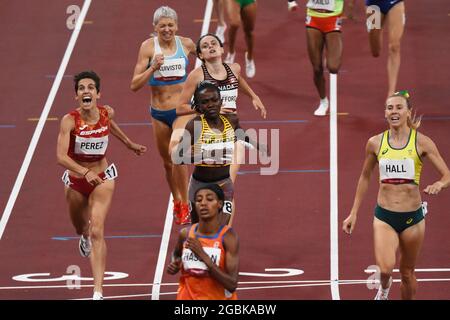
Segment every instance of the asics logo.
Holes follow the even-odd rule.
[[[407,225],[408,223],[408,225],[412,223],[413,222],[413,218],[409,218],[406,222]]]
[[[386,148],[386,149],[382,151],[382,155],[386,154],[387,153],[389,149]]]

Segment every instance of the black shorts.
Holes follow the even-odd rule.
[[[426,210],[423,205],[415,211],[409,212],[396,212],[385,209],[377,205],[375,209],[375,217],[384,222],[390,225],[397,233],[401,233],[406,229],[418,223],[425,218]]]

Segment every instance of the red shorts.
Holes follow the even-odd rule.
[[[305,23],[307,28],[312,28],[317,29],[323,33],[327,33],[337,31],[337,32],[341,32],[342,24],[342,20],[341,16],[323,17],[314,17],[307,15],[306,17],[306,21]]]
[[[82,178],[76,177],[69,175],[67,169],[62,176],[62,180],[64,184],[72,189],[77,191],[86,197],[90,197],[89,196],[95,188],[96,186],[91,185],[84,177]],[[110,180],[114,180],[117,176],[117,170],[114,164],[112,164],[104,171],[97,175],[103,180],[107,179]]]

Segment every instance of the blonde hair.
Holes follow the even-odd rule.
[[[422,118],[422,115],[418,116],[417,115],[415,109],[414,112],[411,117],[407,117],[407,123],[408,127],[409,127],[416,130],[420,126]],[[405,90],[401,90],[403,91],[398,91],[396,92],[392,95],[387,98],[389,99],[393,97],[402,97],[406,102],[408,110],[412,111],[412,104],[411,104],[409,92]]]
[[[161,18],[170,18],[174,20],[176,24],[177,22],[178,24],[178,19],[176,11],[171,8],[167,6],[161,6],[154,12],[153,23],[154,26],[156,26]]]

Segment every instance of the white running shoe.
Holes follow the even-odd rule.
[[[220,25],[218,25],[216,29],[215,34],[220,40],[222,43],[223,45],[225,42],[225,37],[224,35],[227,28],[227,26],[226,24],[222,26]]]
[[[256,72],[256,68],[255,65],[254,60],[248,60],[247,57],[247,51],[245,54],[246,71],[246,75],[248,78],[252,78],[254,77]]]
[[[229,64],[234,63],[235,57],[236,52],[235,54],[235,52],[231,54],[232,53],[228,52],[226,58],[224,60],[225,63]]]
[[[388,287],[385,289],[383,289],[381,285],[380,285],[377,293],[374,299],[375,300],[388,300],[388,297],[389,291],[393,281],[391,276],[390,280],[389,278]]]
[[[288,1],[288,11],[296,11],[298,7],[298,5],[296,1]]]
[[[91,242],[89,237],[87,238],[86,239],[83,235],[80,237],[79,244],[79,251],[81,256],[84,257],[89,257],[91,250],[92,247]]]
[[[102,293],[98,292],[94,292],[92,300],[104,300]]]
[[[318,107],[314,112],[314,115],[317,116],[325,116],[327,113],[329,107],[329,103],[328,98],[325,98],[320,100],[320,103]]]

